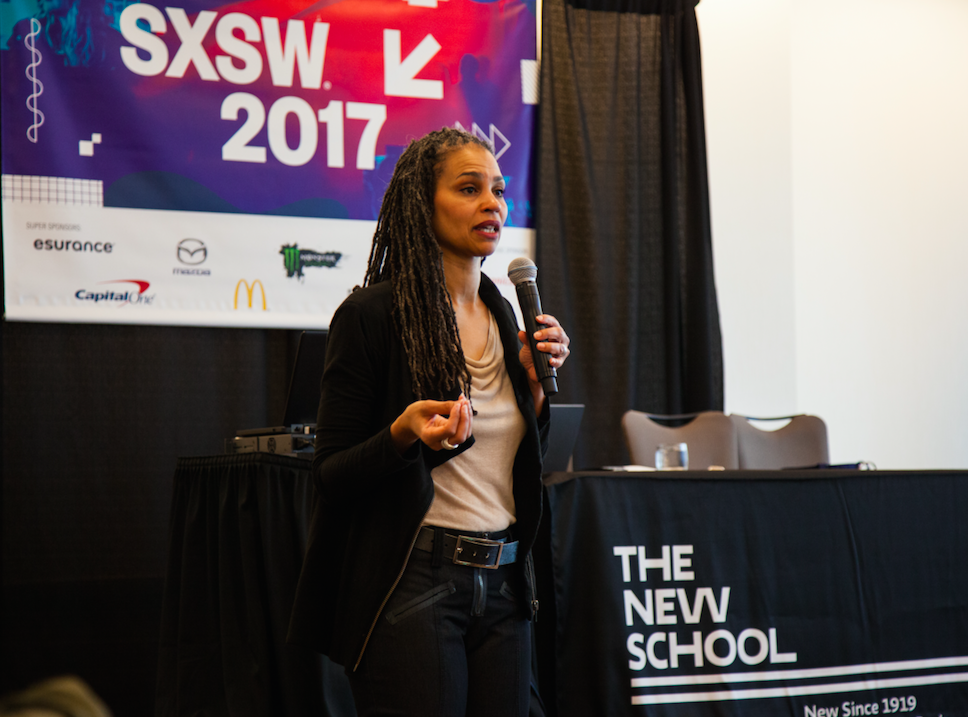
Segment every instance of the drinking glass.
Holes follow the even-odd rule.
[[[655,458],[655,466],[657,470],[676,470],[683,471],[688,469],[688,444],[684,443],[664,444],[659,445],[656,451]]]

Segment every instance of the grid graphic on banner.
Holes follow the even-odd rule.
[[[104,196],[103,181],[74,178],[3,174],[2,179],[2,201],[46,204],[100,206],[104,206]]]

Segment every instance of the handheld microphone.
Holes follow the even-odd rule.
[[[537,350],[537,343],[534,333],[545,326],[537,322],[536,316],[543,314],[536,284],[537,267],[528,257],[518,257],[509,264],[508,277],[515,287],[524,322],[536,375],[541,383],[546,397],[557,394],[556,370],[549,363],[550,355]]]

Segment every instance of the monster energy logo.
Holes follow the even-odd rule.
[[[283,245],[280,252],[284,259],[284,264],[287,274],[287,278],[297,277],[302,279],[304,267],[326,267],[331,268],[336,266],[340,260],[342,255],[338,252],[327,252],[323,253],[307,249],[300,249],[296,243],[292,245]]]

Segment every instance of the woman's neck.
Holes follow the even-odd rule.
[[[479,300],[478,295],[481,279],[481,258],[475,258],[469,261],[459,261],[449,258],[445,255],[443,259],[444,273],[448,291],[455,306],[460,305],[474,304]]]
[[[462,350],[465,356],[474,359],[479,359],[486,349],[490,319],[490,314],[479,294],[481,278],[480,259],[476,258],[470,263],[465,262],[449,264],[445,256],[444,267],[446,280],[459,333]]]

